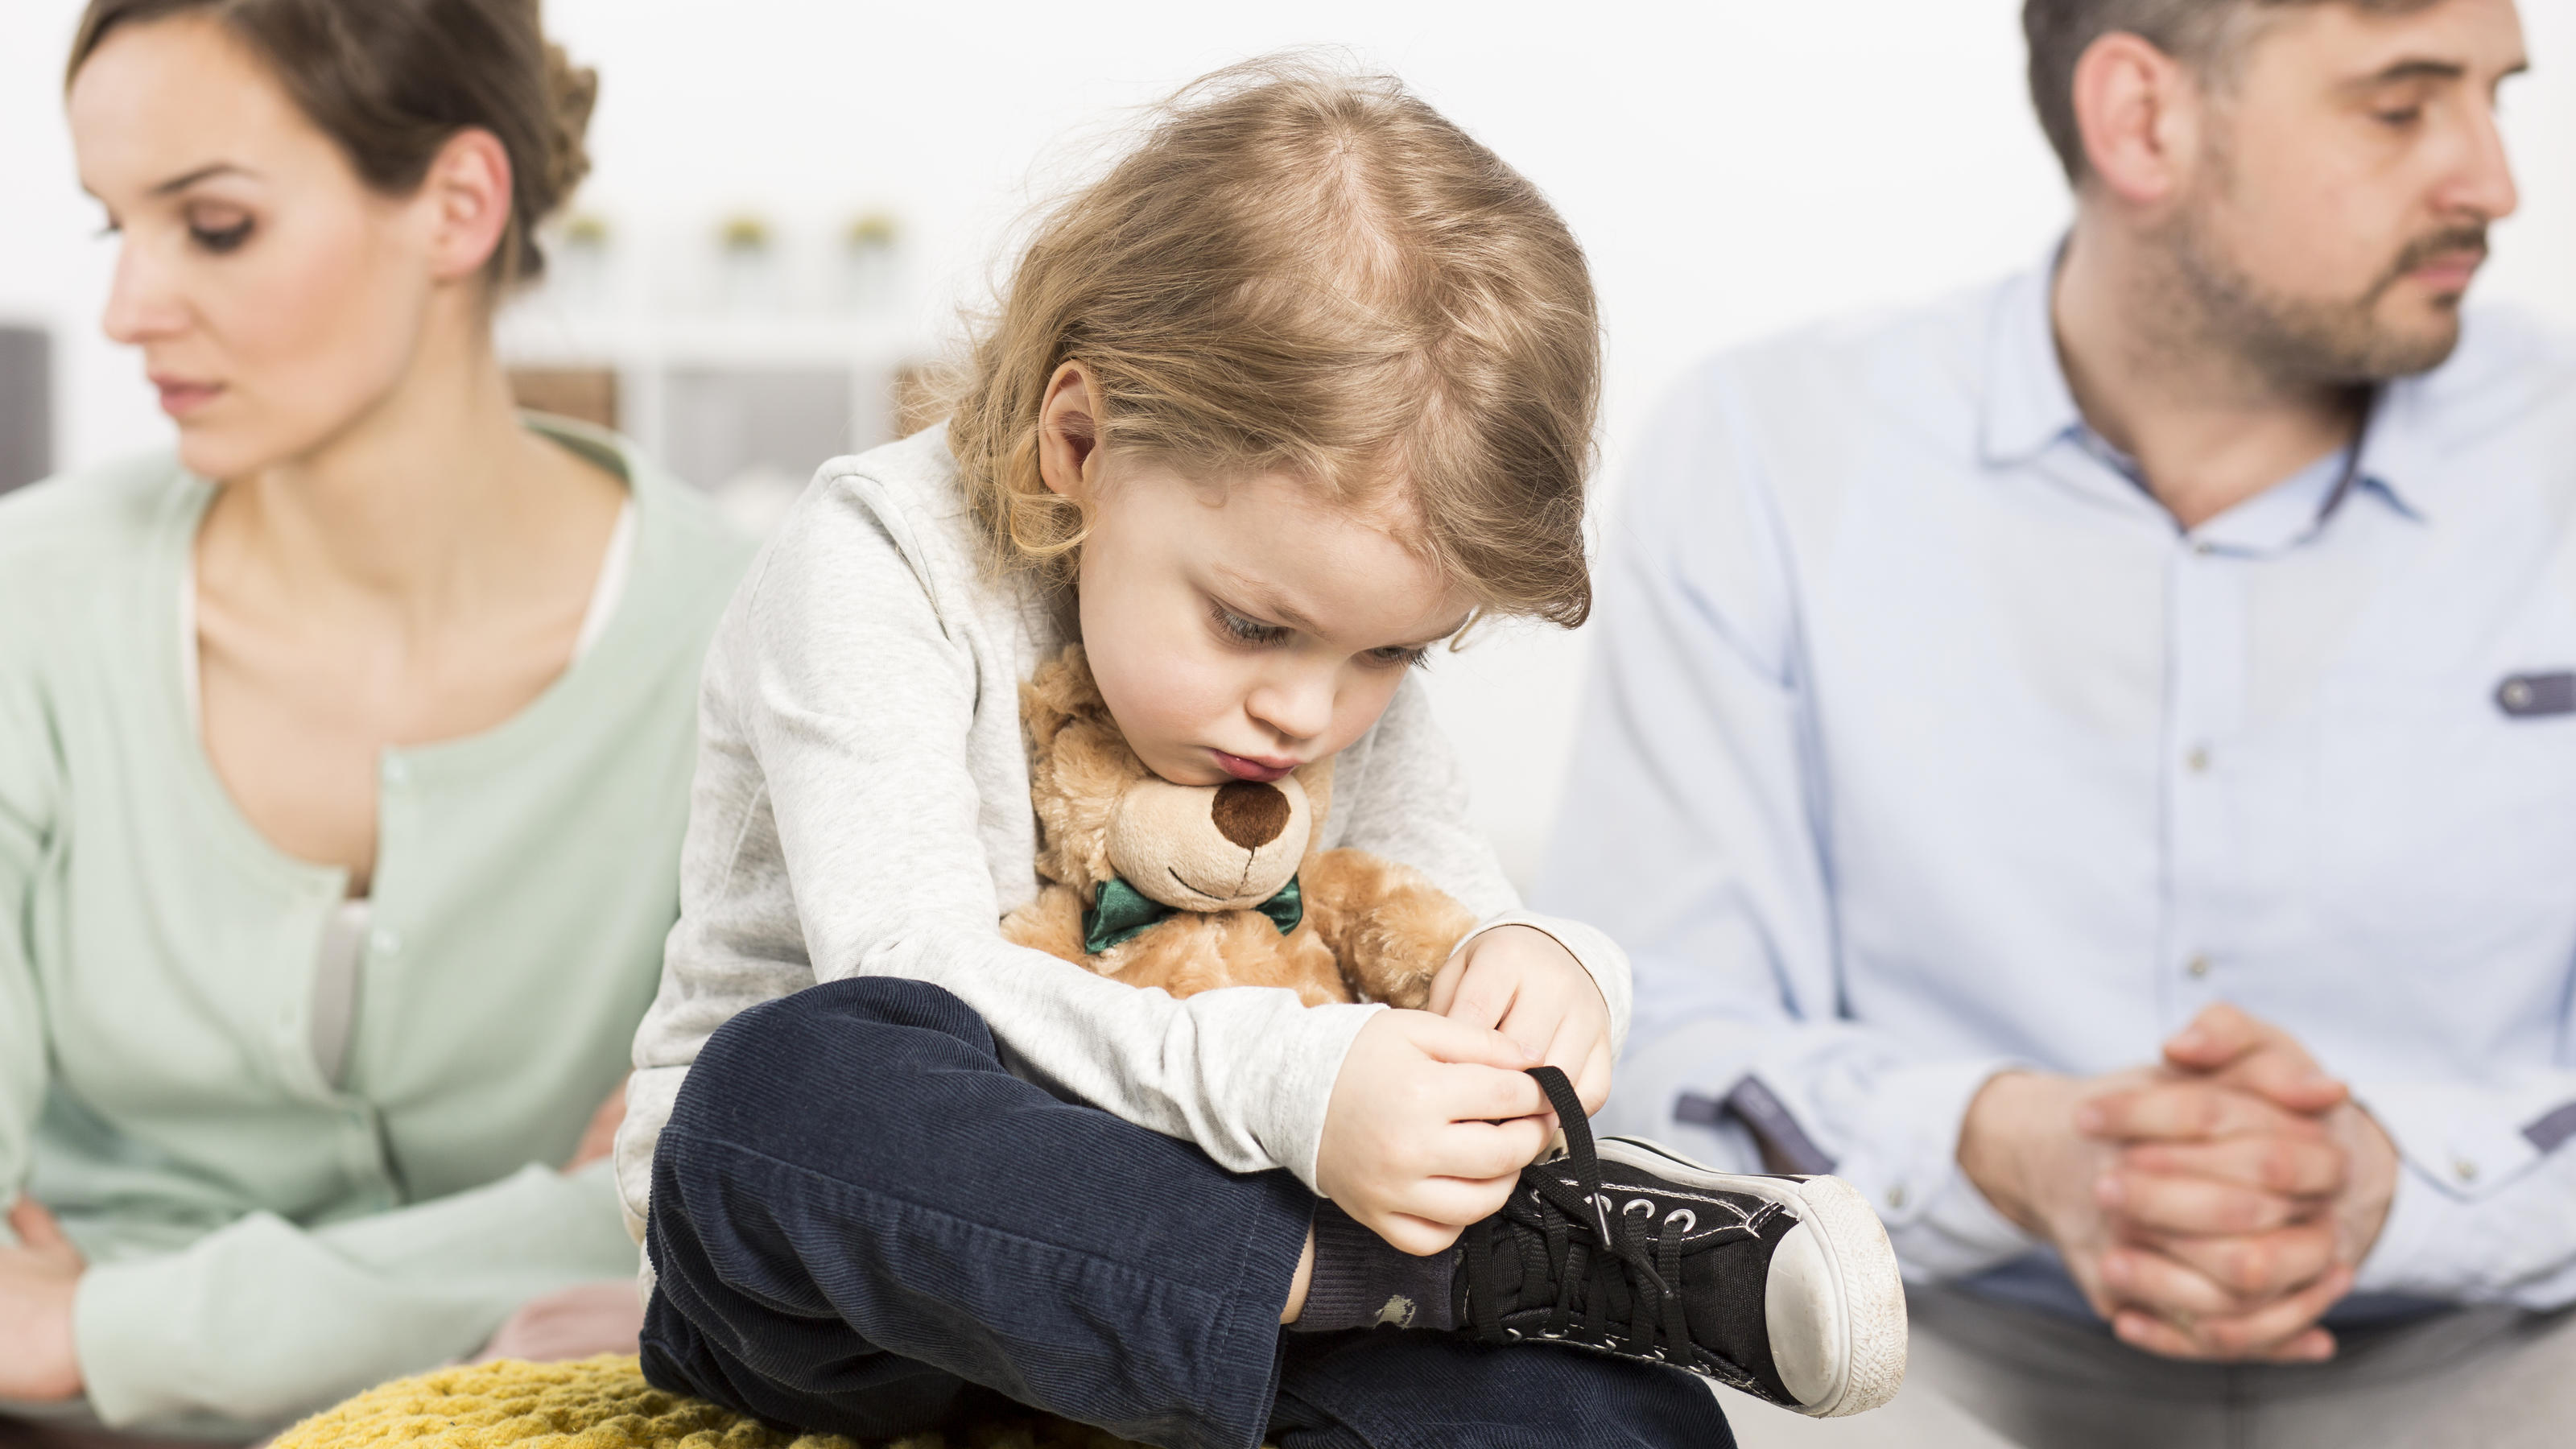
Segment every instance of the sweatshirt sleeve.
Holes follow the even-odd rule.
[[[1192,1141],[1230,1171],[1290,1170],[1311,1186],[1325,1106],[1348,1045],[1376,1006],[1305,1007],[1290,990],[1228,989],[1180,999],[1116,982],[999,936],[1000,903],[978,828],[985,806],[965,748],[983,687],[971,650],[942,620],[973,605],[941,591],[967,587],[918,567],[885,520],[898,512],[868,502],[863,479],[842,477],[799,510],[723,628],[709,662],[699,781],[683,868],[683,916],[666,957],[665,983],[638,1039],[638,1071],[619,1151],[631,1228],[639,1226],[649,1185],[650,1149],[699,1045],[735,1013],[804,984],[877,974],[919,980],[950,990],[983,1017],[1026,1075],[1146,1128]],[[743,904],[749,893],[777,894],[776,873],[794,902],[795,930]]]
[[[533,1165],[497,1183],[427,1203],[308,1230],[264,1211],[246,1215],[175,1252],[93,1265],[83,1276],[75,1302],[75,1334],[91,1408],[109,1427],[181,1431],[210,1424],[266,1433],[373,1385],[471,1353],[528,1300],[578,1283],[630,1277],[637,1257],[620,1224],[614,1185],[603,1165],[568,1175]]]
[[[2006,1060],[1929,1054],[1841,1015],[1836,914],[1827,867],[1825,789],[1800,655],[1802,626],[1780,521],[1720,375],[1705,376],[1664,414],[1644,443],[1605,575],[1596,652],[1563,811],[1542,878],[1542,905],[1613,926],[1633,957],[1639,1021],[1609,1111],[1617,1130],[1648,1133],[1742,1170],[1760,1170],[1757,1148],[1779,1169],[1842,1174],[1877,1206],[1910,1273],[1934,1277],[1973,1272],[2031,1246],[1956,1169],[1956,1140],[1969,1101]]]

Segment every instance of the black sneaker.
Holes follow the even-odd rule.
[[[1821,1417],[1855,1414],[1887,1403],[1901,1384],[1906,1354],[1906,1312],[1899,1271],[1883,1227],[1858,1191],[1838,1178],[1738,1175],[1709,1170],[1642,1139],[1609,1137],[1596,1147],[1579,1100],[1561,1070],[1535,1070],[1564,1127],[1566,1150],[1526,1170],[1504,1211],[1467,1229],[1455,1294],[1455,1321],[1488,1342],[1545,1341],[1679,1367],[1801,1413]]]

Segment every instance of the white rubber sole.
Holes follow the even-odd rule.
[[[1840,1178],[1754,1176],[1715,1172],[1644,1139],[1608,1136],[1598,1143],[1599,1156],[1686,1186],[1753,1195],[1784,1204],[1798,1217],[1798,1224],[1774,1249],[1765,1299],[1766,1323],[1777,1370],[1804,1415],[1837,1418],[1880,1407],[1894,1397],[1902,1383],[1906,1361],[1907,1321],[1901,1274],[1883,1225],[1860,1193]]]

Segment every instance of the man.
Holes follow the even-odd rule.
[[[1547,909],[1613,926],[1635,958],[1638,1021],[1613,1117],[1716,1159],[1843,1174],[1877,1201],[1915,1285],[1916,1373],[2014,1442],[2034,1445],[2567,1443],[2576,1398],[2576,980],[2576,351],[2509,318],[2461,311],[2491,226],[2516,208],[2494,98],[2524,58],[2512,0],[2028,0],[2034,96],[2078,196],[2073,230],[2044,270],[1934,311],[1722,357],[1690,378],[1644,449],[1608,564],[1599,669],[1544,891]]]

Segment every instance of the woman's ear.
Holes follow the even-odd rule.
[[[1039,419],[1039,461],[1042,480],[1053,493],[1085,504],[1095,497],[1100,465],[1098,392],[1093,377],[1082,363],[1068,362],[1059,367],[1048,384]]]
[[[511,216],[513,187],[511,163],[506,149],[491,132],[471,127],[452,136],[432,159],[415,201],[427,209],[428,251],[433,276],[442,283],[472,278],[484,268],[506,233]]]

